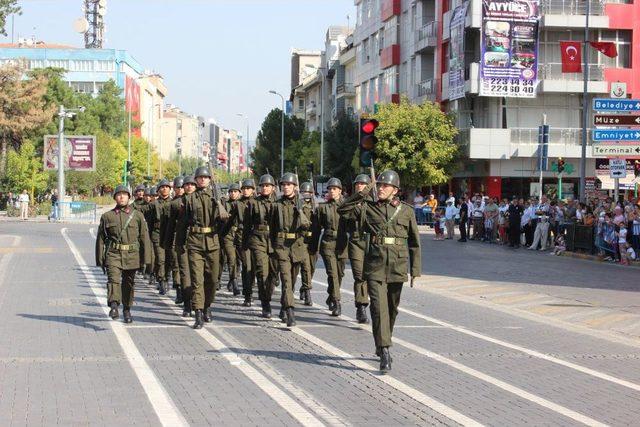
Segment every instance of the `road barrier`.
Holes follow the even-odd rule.
[[[594,249],[594,228],[593,226],[577,224],[567,224],[566,227],[565,241],[567,250],[570,251],[582,250],[589,253],[593,253]]]
[[[64,222],[79,222],[96,223],[97,219],[97,204],[92,202],[86,202],[74,201],[72,202],[57,202],[54,206],[51,219]]]

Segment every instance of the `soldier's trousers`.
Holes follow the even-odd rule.
[[[307,251],[307,255],[299,265],[299,267],[296,271],[294,278],[294,280],[297,276],[298,270],[299,268],[301,275],[301,291],[312,290],[312,283],[318,256],[318,253],[313,254]]]
[[[180,285],[182,289],[183,293],[183,297],[185,301],[191,301],[191,282],[189,262],[189,257],[185,247],[183,246],[175,246],[176,260],[179,266]]]
[[[344,274],[345,263],[345,259],[337,258],[335,251],[331,250],[327,250],[325,251],[321,250],[321,255],[324,262],[328,280],[328,287],[327,291],[329,295],[334,301],[339,302],[341,299],[341,295],[340,291],[342,279]]]
[[[294,262],[291,257],[283,257],[282,253],[277,259],[278,270],[282,287],[281,306],[286,309],[295,306],[294,287],[298,272],[301,266],[301,262]]]
[[[388,283],[380,281],[368,280],[368,288],[371,301],[370,309],[372,321],[372,330],[376,347],[388,347],[392,345],[392,335],[396,317],[397,317],[403,283]]]
[[[158,280],[162,280],[166,279],[167,271],[166,257],[166,253],[165,249],[161,247],[159,243],[153,242],[154,254],[155,255],[154,272],[155,278]]]
[[[242,283],[243,295],[251,294],[252,289],[255,281],[255,276],[254,265],[252,261],[252,251],[248,249],[244,250],[239,247],[237,252],[240,259],[241,265],[241,277]]]
[[[277,269],[277,263],[274,258],[270,256],[266,250],[258,249],[251,249],[251,261],[255,271],[256,280],[258,287],[258,296],[261,302],[271,302],[276,280],[275,276]],[[246,299],[252,298],[252,287],[243,288],[243,293]]]
[[[192,295],[192,305],[194,309],[201,310],[210,307],[214,300],[218,282],[218,274],[220,266],[220,248],[208,249],[210,250],[188,249],[189,265],[191,275]]]
[[[237,279],[237,258],[236,249],[233,241],[227,241],[227,239],[222,239],[222,247],[225,257],[225,261],[228,266],[229,279]]]
[[[130,307],[133,305],[134,297],[134,280],[137,269],[129,270],[124,270],[118,267],[112,266],[107,266],[108,290],[108,305],[115,301],[118,305],[122,303],[124,307]]]
[[[175,246],[172,246],[171,249],[166,250],[167,257],[166,261],[168,265],[173,284],[173,288],[176,289],[181,288],[181,283],[180,266],[178,262],[177,251]]]
[[[364,268],[365,248],[364,249],[365,242],[362,240],[352,241],[351,240],[348,249],[349,255],[350,263],[354,280],[354,288],[355,302],[356,306],[362,305],[366,306],[369,304],[368,287],[363,272]]]

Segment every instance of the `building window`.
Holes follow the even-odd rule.
[[[370,45],[368,37],[367,39],[362,40],[362,56],[361,60],[363,64],[365,64],[369,62],[370,58]]]
[[[69,66],[70,64],[69,71],[84,72],[93,71],[94,67],[93,66],[93,61],[87,60],[71,60]]]
[[[69,70],[69,61],[65,60],[48,60],[48,66],[54,68],[61,68],[65,70]]]
[[[105,72],[111,72],[115,71],[115,63],[112,61],[98,60],[96,61],[95,62],[95,69],[96,71]]]
[[[94,83],[92,82],[70,82],[69,84],[72,89],[73,90],[78,93],[94,94]]]
[[[304,108],[304,99],[299,99],[298,102],[298,108],[301,110],[305,109]]]
[[[398,43],[398,20],[396,15],[393,18],[384,23],[384,27],[383,32],[384,32],[383,41],[384,44],[380,47],[383,49]]]

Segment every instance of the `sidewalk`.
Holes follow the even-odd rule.
[[[593,255],[584,253],[573,252],[565,251],[561,256],[592,261],[597,262],[603,262],[610,263],[609,261],[605,261],[603,257],[597,255]],[[633,260],[635,261],[630,261],[630,265],[628,267],[640,268],[640,260]],[[616,263],[620,266],[622,264]]]

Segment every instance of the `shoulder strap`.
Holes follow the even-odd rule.
[[[401,210],[402,204],[398,204],[394,212],[387,222],[384,224],[381,230],[383,232],[381,233],[384,237],[387,233],[389,227],[393,221],[397,216]]]
[[[128,218],[127,219],[123,228],[119,234],[117,239],[119,243],[120,242],[123,235],[126,229],[127,229],[135,214],[135,211],[132,210],[132,211]]]

